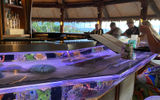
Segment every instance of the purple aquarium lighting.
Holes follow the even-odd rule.
[[[54,82],[50,82],[37,84],[26,85],[13,87],[3,88],[0,89],[0,94],[11,93],[16,92],[20,92],[29,90],[33,90],[47,88],[51,88],[55,87],[64,86],[74,85],[82,83],[91,82],[105,81],[116,80],[120,78],[120,76],[118,75],[112,75],[110,76],[102,76],[98,77],[84,78],[70,80],[66,80]]]
[[[153,58],[157,56],[157,54],[152,54],[154,55],[149,56],[149,54],[147,59],[145,59],[131,68],[128,70],[127,70],[121,74],[121,77],[125,77],[130,75],[132,73],[137,71],[143,67],[143,65],[144,67],[146,63],[147,63]]]
[[[130,68],[127,69],[123,72],[119,74],[109,75],[103,76],[105,74],[97,74],[93,75],[83,76],[74,77],[74,80],[73,77],[66,78],[66,79],[64,78],[65,76],[62,78],[57,77],[59,76],[54,77],[54,75],[58,75],[62,75],[66,70],[68,71],[67,76],[69,72],[74,71],[80,72],[79,71],[78,66],[76,70],[76,66],[71,66],[77,63],[85,62],[85,61],[94,59],[102,57],[105,59],[114,57],[119,55],[115,53],[109,49],[106,49],[100,52],[93,52],[96,47],[91,47],[93,48],[87,48],[75,50],[65,51],[50,51],[38,52],[39,53],[45,54],[48,53],[68,53],[70,55],[69,53],[72,53],[76,51],[82,52],[83,51],[90,49],[92,49],[92,51],[91,56],[92,54],[92,57],[79,60],[80,61],[66,62],[62,62],[62,60],[66,57],[58,57],[54,59],[39,60],[27,61],[21,61],[3,62],[4,67],[11,65],[9,64],[16,65],[20,65],[25,69],[29,69],[30,67],[31,66],[37,64],[47,64],[54,65],[62,74],[60,74],[58,71],[58,74],[56,72],[52,73],[53,76],[50,78],[54,79],[55,77],[55,81],[49,82],[39,83],[27,85],[17,86],[16,85],[8,86],[4,88],[0,88],[0,94],[11,93],[15,92],[19,92],[29,90],[33,90],[47,88],[57,87],[61,86],[65,86],[74,85],[82,83],[91,82],[105,81],[109,81],[113,80],[118,82],[119,84],[119,80],[122,80],[126,78],[127,76],[136,71],[146,64],[148,62],[154,57],[157,55],[155,54],[146,53],[140,54],[142,53],[135,53],[137,54],[137,58],[142,58],[144,59]],[[16,52],[12,53],[0,53],[0,55],[6,55],[10,54],[19,55],[32,54],[36,54],[37,52],[23,52],[17,53],[19,52]],[[115,66],[116,68],[120,65],[117,64],[124,64],[130,60],[123,60],[124,62],[116,64]],[[64,71],[62,67],[66,67],[67,69],[65,70]],[[68,58],[74,59],[75,58],[70,56]],[[111,62],[106,62],[103,64],[108,64]],[[97,46],[100,47],[104,48],[104,46]],[[114,62],[115,59],[110,60]],[[7,70],[4,68],[2,68],[2,70]],[[15,68],[19,69],[21,68],[17,67]],[[56,77],[60,78],[56,80]],[[43,81],[41,78],[41,82]],[[23,82],[27,82],[27,79],[26,81]],[[84,55],[83,55],[84,57],[86,56]],[[145,56],[143,57],[143,54]],[[101,64],[103,63],[101,62],[100,62]],[[84,70],[79,70],[82,71]],[[38,80],[37,77],[36,79]],[[11,68],[10,70],[12,70]],[[106,71],[108,71],[107,69]],[[82,73],[81,71],[80,73]],[[72,72],[71,74],[73,74]],[[107,55],[109,56],[106,56]],[[112,73],[112,70],[111,71]],[[45,77],[46,79],[46,76]]]

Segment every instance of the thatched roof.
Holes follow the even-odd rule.
[[[97,4],[100,0],[33,0],[32,15],[32,19],[35,20],[51,20],[53,21],[60,20],[61,12],[60,13],[60,8],[63,6],[65,10],[65,19],[68,21],[92,21],[97,19],[98,15]],[[103,12],[102,17],[103,15],[103,20],[121,20],[129,18],[139,18],[141,11],[141,2],[137,0],[103,0]],[[148,18],[159,18],[160,8],[160,0],[150,0],[154,2],[153,3],[149,3],[148,12]],[[156,8],[155,6],[156,4]]]

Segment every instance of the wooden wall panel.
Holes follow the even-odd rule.
[[[3,25],[4,27],[3,22],[3,18],[4,20],[3,15],[3,0],[0,0],[0,40],[4,39],[3,38],[3,34],[4,30],[2,29],[4,29]]]
[[[24,15],[25,27],[25,32],[26,34],[30,34],[31,32],[31,12],[32,4],[32,0],[22,0],[23,5],[24,9],[24,13],[25,17]]]

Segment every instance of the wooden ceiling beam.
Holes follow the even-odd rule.
[[[106,8],[105,7],[104,3],[103,5],[104,0],[98,1],[100,0],[93,0],[93,3],[94,1],[96,5],[97,3],[97,7],[101,8],[100,7],[102,8],[102,12],[107,20],[108,17],[109,19],[109,14]],[[101,16],[102,16],[102,15],[101,14]]]
[[[67,13],[67,8],[64,9],[64,14],[65,18],[69,18],[68,11]]]
[[[94,2],[82,2],[80,3],[65,3],[65,8],[70,8],[85,7],[94,7],[98,5]],[[43,2],[33,2],[33,7],[48,8],[61,8],[62,4],[60,4],[52,2],[47,3]],[[104,1],[106,0],[102,1],[103,5],[108,5],[117,4],[131,2],[135,2],[140,0],[115,0],[117,1],[112,0]]]
[[[103,13],[106,19],[110,18],[108,10],[107,11],[106,7],[103,7]]]
[[[130,19],[131,18],[139,20],[140,16],[129,16],[127,17],[111,17],[107,19],[106,18],[102,18],[102,21],[116,21]],[[97,18],[66,18],[65,21],[68,22],[72,21],[75,22],[73,21],[78,22],[91,22],[96,21],[99,19]],[[43,18],[33,17],[32,20],[35,21],[53,21],[51,22],[56,21],[60,21],[60,18]],[[155,18],[160,19],[160,18],[155,15],[150,15],[146,18],[149,19],[154,19]]]
[[[59,4],[58,8],[60,8],[60,11],[64,10],[64,11],[63,14],[64,12],[64,17],[67,18],[68,18],[68,14],[67,9],[65,6],[66,4],[65,0],[57,0],[58,5]],[[61,13],[62,13],[62,12],[61,11]]]
[[[48,3],[44,2],[40,2],[36,3],[38,2],[34,3],[34,1],[32,6],[34,7],[43,8],[59,8],[63,5],[61,4],[50,2],[46,2]]]
[[[64,0],[57,0],[58,4],[63,4],[64,2]]]
[[[154,11],[156,15],[160,17],[160,11],[154,0],[148,0],[149,5],[153,11]]]

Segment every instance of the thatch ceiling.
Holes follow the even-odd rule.
[[[102,15],[104,20],[119,20],[130,18],[137,18],[140,16],[141,10],[141,2],[140,2],[137,0],[96,0],[33,0],[32,15],[33,20],[60,20],[60,14],[61,16],[60,8],[63,7],[64,7],[65,11],[65,19],[69,21],[69,20],[74,21],[72,20],[79,21],[89,21],[96,20],[98,16],[98,13],[97,6],[99,3],[99,1],[101,1],[103,6],[103,15]],[[157,12],[160,12],[160,6],[157,5],[160,5],[160,0],[148,0],[151,2],[155,1],[154,2],[154,3],[149,4],[148,11],[148,18],[159,18],[159,15],[157,15]],[[157,8],[154,7],[157,6]]]

